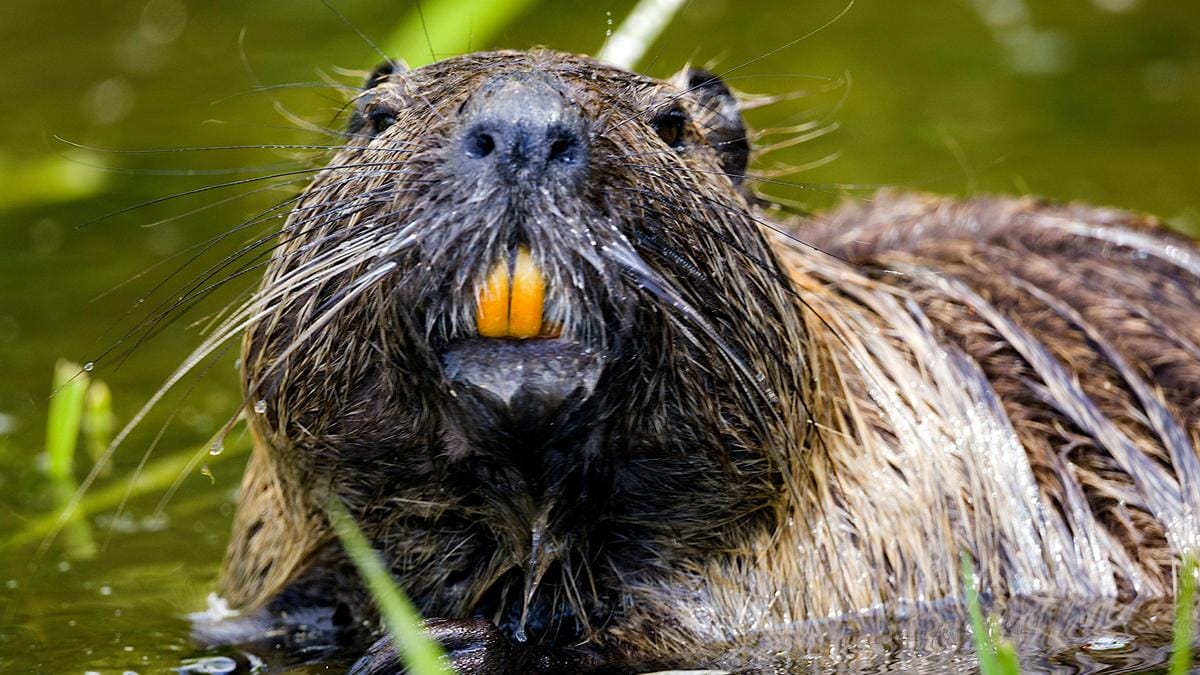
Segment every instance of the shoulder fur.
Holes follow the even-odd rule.
[[[314,504],[308,491],[299,489],[298,483],[261,439],[261,434],[254,433],[255,445],[243,480],[231,540],[221,573],[221,592],[231,604],[244,610],[260,608],[309,567],[317,552],[329,542],[331,537],[323,514],[318,505]]]

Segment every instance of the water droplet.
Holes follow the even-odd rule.
[[[84,371],[91,372],[94,368],[95,367],[94,362],[90,362],[85,363],[82,367]]]
[[[259,414],[264,414],[267,410],[267,404],[265,400],[259,399],[254,405],[254,411]]]
[[[218,440],[213,442],[212,446],[210,447],[209,454],[213,456],[220,455],[224,450],[224,446],[222,441]]]
[[[112,596],[112,589],[109,585],[104,585],[99,588],[99,594],[103,596]]]
[[[63,572],[68,572],[71,568],[70,562],[64,560],[59,562],[57,566],[58,571]]]

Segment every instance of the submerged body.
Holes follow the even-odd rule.
[[[1179,554],[1200,539],[1200,252],[1147,220],[1111,210],[1010,199],[952,200],[886,193],[820,218],[783,220],[748,195],[746,131],[731,93],[712,74],[688,70],[673,82],[653,80],[574,56],[536,50],[469,55],[410,72],[378,72],[358,99],[346,146],[299,200],[260,290],[234,319],[247,323],[242,372],[255,440],[221,587],[244,618],[200,630],[209,642],[282,643],[316,658],[351,658],[381,637],[372,605],[328,529],[322,504],[334,496],[345,503],[462,669],[480,673],[743,665],[762,635],[798,624],[898,604],[935,602],[960,595],[959,553],[978,560],[981,586],[997,596],[1126,599],[1168,596]],[[386,673],[397,667],[385,639],[356,668]]]

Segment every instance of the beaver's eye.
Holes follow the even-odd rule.
[[[376,134],[380,133],[395,123],[397,119],[397,112],[394,108],[384,105],[380,105],[370,110],[366,115],[371,133]]]
[[[686,113],[678,108],[672,108],[652,120],[651,124],[663,141],[670,147],[679,147],[684,142],[684,130],[687,119]]]

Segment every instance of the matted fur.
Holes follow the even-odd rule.
[[[820,224],[802,223],[787,236],[772,240],[809,308],[806,359],[822,372],[807,395],[819,441],[796,456],[792,471],[807,478],[805,495],[787,506],[786,526],[748,544],[746,552],[693,566],[686,575],[649,585],[634,606],[645,621],[625,630],[636,636],[652,631],[661,641],[654,648],[685,655],[698,636],[723,645],[749,644],[785,627],[875,608],[927,602],[960,593],[959,552],[969,552],[980,564],[980,583],[996,595],[1081,599],[1162,597],[1171,593],[1179,550],[1195,550],[1200,386],[1200,279],[1193,245],[1156,229],[1154,222],[1109,209],[1053,206],[1036,200],[984,199],[960,202],[935,197],[881,193],[865,204],[846,207]],[[710,611],[697,615],[678,611],[681,586]],[[672,611],[678,624],[665,630],[660,618]]]
[[[959,553],[979,561],[981,586],[996,595],[1089,599],[1168,595],[1179,552],[1197,547],[1200,496],[1200,258],[1192,245],[1124,212],[1013,199],[953,200],[884,193],[815,220],[776,221],[737,190],[743,168],[707,139],[723,120],[692,91],[556,52],[474,54],[383,79],[358,103],[362,120],[381,108],[392,123],[377,134],[358,134],[310,186],[295,209],[260,291],[201,349],[201,355],[245,327],[244,381],[257,440],[221,584],[243,609],[278,609],[278,598],[344,567],[317,509],[331,491],[345,501],[427,616],[486,616],[508,631],[553,646],[590,640],[631,663],[692,666],[728,662],[765,632],[894,604],[932,602],[960,594]],[[499,456],[455,441],[451,388],[441,373],[438,350],[473,332],[473,299],[518,223],[549,284],[548,311],[569,339],[614,354],[597,401],[551,465],[549,487],[533,489]],[[459,108],[488,76],[535,72],[560,84],[588,116],[589,178],[580,191],[553,186],[498,192],[494,185],[466,183],[449,161]],[[668,148],[647,121],[675,104],[691,113],[683,145]],[[325,599],[361,620],[373,614],[357,585],[346,581]]]

